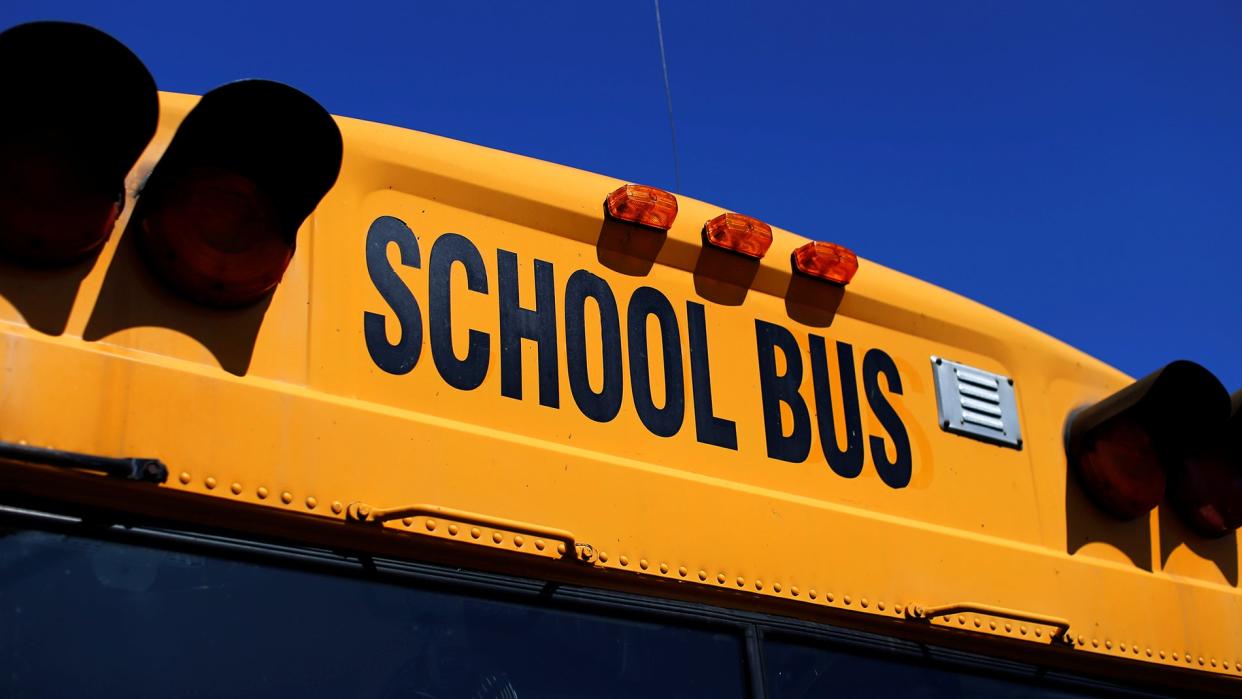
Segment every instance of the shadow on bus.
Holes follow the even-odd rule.
[[[845,294],[845,287],[795,272],[790,276],[790,283],[785,296],[786,311],[790,318],[805,325],[818,328],[827,328],[831,326]]]
[[[83,280],[93,268],[98,258],[96,253],[68,267],[46,268],[31,268],[0,262],[0,296],[12,305],[31,328],[48,335],[57,336],[64,332],[75,300]]]
[[[118,242],[116,252],[107,271],[97,300],[83,334],[85,341],[98,341],[123,330],[141,327],[164,327],[194,338],[212,354],[223,369],[237,376],[245,375],[250,365],[259,328],[270,303],[270,295],[252,306],[236,309],[221,310],[200,306],[182,298],[167,288],[148,267],[137,249],[136,236],[127,228]]]
[[[760,260],[736,253],[714,247],[705,241],[701,249],[693,271],[695,290],[700,296],[717,304],[728,306],[741,306],[760,268]]]
[[[1171,555],[1179,546],[1184,546],[1199,557],[1212,563],[1231,586],[1238,587],[1239,581],[1238,538],[1235,530],[1219,538],[1210,539],[1198,534],[1189,528],[1167,504],[1163,503],[1158,509],[1161,568],[1166,568]]]
[[[650,273],[655,261],[667,238],[666,234],[629,223],[618,221],[606,216],[596,243],[597,259],[604,266],[617,272],[631,276],[645,276]]]
[[[1090,500],[1075,477],[1067,471],[1066,496],[1066,552],[1072,556],[1086,546],[1096,543],[1106,545],[1123,553],[1134,565],[1150,572],[1153,568],[1151,527],[1146,516],[1127,522],[1118,521],[1106,514]]]

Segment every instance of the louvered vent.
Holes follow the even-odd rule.
[[[1020,449],[1022,444],[1012,380],[1007,377],[934,356],[932,361],[935,378],[940,425],[946,431]]]

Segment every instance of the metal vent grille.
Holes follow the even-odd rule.
[[[946,431],[1020,449],[1022,443],[1012,379],[956,362],[933,356],[932,361],[937,396],[939,424]]]

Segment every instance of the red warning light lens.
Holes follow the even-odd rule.
[[[37,146],[27,144],[11,144],[0,164],[0,255],[34,265],[61,265],[80,259],[100,247],[108,238],[124,202],[120,191],[106,191],[75,157],[52,144]]]
[[[1207,453],[1187,458],[1183,461],[1182,469],[1172,477],[1171,497],[1180,514],[1189,526],[1201,535],[1212,538],[1223,536],[1242,525],[1242,470],[1228,460],[1220,451],[1211,450]]]
[[[609,215],[617,219],[665,231],[671,228],[678,211],[677,199],[673,194],[657,188],[641,185],[627,184],[614,191],[607,197],[606,204]]]
[[[712,245],[758,259],[764,257],[772,242],[772,231],[768,224],[748,216],[734,213],[725,213],[712,219],[705,224],[706,239]]]
[[[145,251],[153,267],[171,284],[195,300],[209,305],[233,307],[252,303],[273,289],[280,281],[294,251],[293,243],[280,232],[275,208],[253,180],[235,173],[211,168],[196,168],[170,186],[151,210],[145,210],[141,230]]]
[[[825,242],[809,242],[794,251],[794,263],[797,270],[805,274],[823,279],[841,285],[848,285],[858,270],[858,260],[854,252],[842,246]]]
[[[1077,456],[1078,470],[1088,493],[1099,506],[1113,516],[1123,520],[1134,519],[1152,510],[1161,500],[1165,487],[1165,473],[1151,437],[1142,426],[1122,415],[1100,426],[1089,435]]]

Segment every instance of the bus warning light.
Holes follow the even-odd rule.
[[[342,140],[336,123],[316,101],[289,86],[265,80],[247,80],[227,84],[208,92],[182,122],[167,151],[148,179],[135,212],[143,250],[149,263],[169,285],[198,303],[221,307],[237,307],[255,303],[278,285],[294,253],[298,229],[338,177],[342,154]]]
[[[125,202],[125,177],[155,132],[159,108],[155,81],[138,58],[114,38],[88,26],[62,22],[33,22],[0,32],[0,84],[6,99],[0,118],[0,254],[18,262],[42,266],[66,265],[96,253],[108,238]]]
[[[678,211],[677,199],[673,194],[654,187],[632,184],[627,184],[614,191],[607,197],[606,204],[608,214],[616,219],[645,226],[666,232],[672,226]]]
[[[705,235],[707,242],[717,247],[758,259],[764,257],[772,242],[772,230],[768,224],[748,216],[734,213],[724,213],[708,221],[705,225]]]
[[[810,242],[796,249],[793,256],[795,268],[801,273],[844,286],[850,283],[858,268],[857,256],[852,250],[833,243],[823,242]]]
[[[1186,523],[1199,534],[1211,538],[1224,536],[1242,526],[1242,390],[1232,396],[1232,412],[1224,430],[1217,439],[1210,440],[1183,461],[1182,468],[1172,474],[1170,486],[1171,500]]]
[[[1228,415],[1229,397],[1217,378],[1200,365],[1183,360],[1174,362],[1072,416],[1068,429],[1067,452],[1070,463],[1087,493],[1101,509],[1120,520],[1131,520],[1150,512],[1163,498],[1166,481],[1185,481],[1187,473],[1199,471],[1197,454],[1219,436]]]

